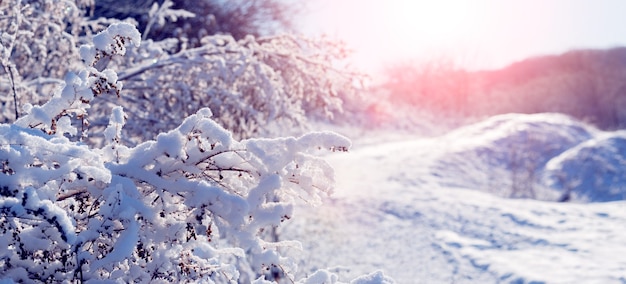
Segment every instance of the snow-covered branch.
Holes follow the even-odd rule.
[[[0,261],[5,269],[0,274],[0,278],[9,278],[15,281],[82,281],[103,279],[130,282],[166,281],[171,282],[189,281],[210,283],[263,281],[266,270],[280,266],[291,280],[296,269],[293,262],[281,255],[279,248],[301,246],[296,241],[281,241],[267,238],[267,232],[293,217],[295,204],[302,201],[316,204],[332,191],[333,170],[325,161],[315,155],[319,150],[348,151],[350,140],[333,133],[311,133],[295,138],[237,140],[231,132],[218,124],[209,108],[201,108],[173,129],[159,134],[153,139],[130,146],[125,144],[123,128],[134,122],[121,106],[116,106],[109,113],[108,125],[103,132],[103,146],[99,148],[77,141],[76,137],[89,138],[89,132],[79,133],[77,128],[87,116],[92,114],[96,96],[119,94],[122,88],[116,72],[99,63],[133,51],[127,48],[140,43],[140,35],[132,25],[117,23],[93,37],[94,44],[81,47],[80,54],[86,65],[77,73],[69,73],[62,88],[57,89],[52,98],[41,105],[29,105],[24,116],[12,124],[0,124],[0,229],[0,240],[7,245],[0,248]]]

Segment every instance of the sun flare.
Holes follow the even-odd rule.
[[[463,2],[447,0],[441,1],[422,1],[396,0],[382,6],[383,23],[389,28],[390,36],[412,40],[428,45],[444,43],[461,40],[465,37],[475,33],[475,27],[476,15],[468,1]]]
[[[331,26],[330,31],[350,44],[356,51],[355,61],[361,63],[385,61],[398,53],[407,54],[428,54],[425,56],[438,56],[457,53],[486,35],[483,20],[485,11],[471,1],[445,0],[411,0],[363,1],[349,0],[345,1],[328,2],[332,8],[325,18],[325,24]]]

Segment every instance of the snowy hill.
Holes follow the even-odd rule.
[[[459,129],[439,139],[446,146],[433,169],[435,174],[441,177],[441,182],[447,186],[470,188],[492,193],[504,197],[527,198],[552,201],[561,199],[562,192],[545,188],[539,181],[548,162],[567,150],[589,139],[598,131],[561,114],[521,115],[517,113],[493,117],[480,123]]]
[[[345,280],[380,269],[400,283],[590,283],[626,283],[626,201],[583,203],[590,201],[622,200],[624,195],[624,162],[626,139],[623,133],[601,132],[562,115],[544,114],[539,115],[507,115],[492,118],[484,122],[457,130],[441,137],[416,139],[357,147],[349,153],[330,156],[329,160],[336,170],[337,187],[334,196],[318,208],[300,208],[298,215],[282,232],[286,237],[301,240],[306,253],[290,252],[301,259],[301,274],[316,268],[329,268]],[[566,192],[570,192],[570,203],[559,203]],[[528,197],[532,191],[537,199],[514,199],[505,197]],[[531,183],[519,185],[525,178],[533,179]],[[512,156],[511,149],[521,149]],[[511,189],[519,189],[518,195]]]

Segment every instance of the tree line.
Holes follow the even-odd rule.
[[[421,109],[443,116],[461,118],[480,118],[505,113],[530,113],[553,112],[563,113],[593,124],[603,129],[621,129],[626,127],[626,52],[626,48],[614,48],[605,50],[574,50],[559,55],[541,56],[527,59],[498,70],[476,71],[468,71],[456,66],[453,60],[439,59],[418,63],[391,66],[386,72],[388,78],[379,87],[379,92],[394,102],[409,103]]]

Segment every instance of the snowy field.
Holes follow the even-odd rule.
[[[340,153],[329,156],[328,160],[336,170],[337,189],[332,197],[317,208],[300,208],[296,217],[281,231],[286,239],[302,240],[304,252],[289,252],[301,259],[300,270],[302,275],[317,268],[327,268],[339,275],[342,282],[379,269],[399,283],[626,283],[626,202],[622,201],[625,191],[626,143],[621,132],[602,132],[560,115],[508,115],[493,118],[439,137],[417,138],[408,135],[404,140],[395,136],[391,142],[364,136],[355,138],[355,145],[349,153]],[[510,150],[521,145],[521,153]],[[520,182],[520,176],[533,182]],[[566,196],[568,202],[556,202]]]

